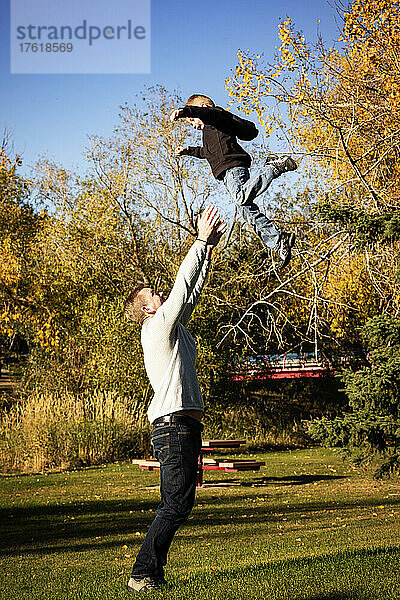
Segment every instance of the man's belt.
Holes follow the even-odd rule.
[[[154,425],[165,424],[177,423],[181,422],[188,423],[188,422],[193,423],[193,422],[200,426],[202,426],[201,422],[197,419],[188,415],[179,413],[171,413],[171,414],[160,417],[154,420],[152,424]]]

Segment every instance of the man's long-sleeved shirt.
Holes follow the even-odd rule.
[[[209,163],[214,176],[218,179],[222,179],[226,171],[232,167],[241,166],[251,167],[251,156],[237,143],[237,138],[248,141],[254,139],[258,134],[258,130],[252,122],[241,118],[219,107],[202,107],[187,105],[182,108],[178,118],[183,118],[187,117],[198,118],[204,123],[203,134],[203,146],[195,147],[188,147],[182,154],[193,156],[197,158],[205,158]]]
[[[144,322],[141,333],[141,341],[144,353],[145,368],[154,392],[154,396],[147,411],[150,422],[159,417],[182,410],[204,410],[204,405],[195,368],[196,352],[195,341],[185,326],[188,322],[201,293],[208,272],[210,260],[206,260],[207,247],[201,242],[196,240],[181,264],[172,290],[168,298],[157,310],[154,316]]]

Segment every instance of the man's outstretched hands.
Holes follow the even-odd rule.
[[[218,209],[212,206],[208,206],[202,214],[198,221],[198,237],[210,246],[216,246],[219,242],[226,229],[226,225],[223,221],[219,212]]]
[[[208,240],[208,245],[212,247],[215,247],[219,242],[221,238],[225,233],[227,229],[227,225],[222,220],[218,225],[213,231],[211,235]]]

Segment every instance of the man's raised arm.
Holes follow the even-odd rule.
[[[219,241],[225,230],[225,226],[222,222],[218,211],[212,207],[208,207],[201,216],[198,223],[198,237],[188,252],[179,269],[174,285],[168,298],[159,308],[148,324],[153,330],[160,329],[160,333],[171,333],[180,320],[188,321],[203,287],[207,269],[205,262],[209,260],[212,247]]]

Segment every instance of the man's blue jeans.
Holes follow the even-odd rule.
[[[251,226],[262,241],[269,248],[274,249],[278,246],[281,236],[281,232],[266,215],[261,212],[259,208],[254,202],[254,198],[266,191],[274,178],[280,175],[272,166],[266,165],[263,172],[258,173],[250,179],[249,171],[247,167],[234,167],[226,171],[223,182],[228,192],[238,206],[239,213],[246,222]]]
[[[158,423],[153,424],[152,443],[155,456],[160,463],[161,495],[161,503],[158,508],[156,516],[150,527],[136,559],[132,572],[132,577],[137,578],[148,576],[159,578],[163,578],[168,551],[175,533],[180,525],[188,518],[194,504],[199,453],[201,448],[201,433],[203,426],[199,421],[188,416],[180,415],[178,421],[170,423]]]

